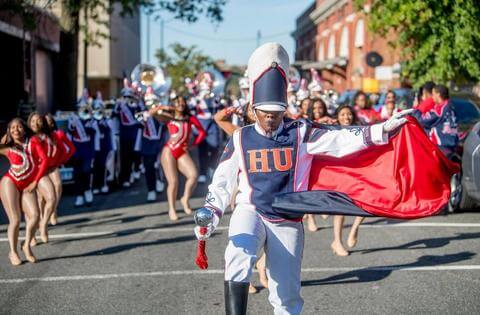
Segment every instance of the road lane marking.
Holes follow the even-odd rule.
[[[364,224],[360,226],[361,229],[378,228],[414,228],[426,227],[457,228],[480,228],[480,223],[459,223],[437,222],[408,222],[406,223],[398,223]],[[113,235],[116,233],[120,233],[124,230],[120,230],[116,231],[86,232],[63,234],[49,234],[49,239],[60,239],[83,238],[89,238],[97,236],[102,236]],[[192,232],[193,236],[193,224],[192,227],[170,227],[146,229],[141,232],[146,233],[160,233],[183,232]],[[228,226],[220,226],[215,229],[218,231],[223,231],[228,230]],[[333,227],[332,225],[320,225],[319,229],[329,229]],[[0,242],[8,242],[8,238],[0,238]],[[19,240],[25,240],[22,235]],[[344,226],[348,228],[348,225]]]
[[[220,275],[224,273],[224,270],[218,269],[211,269],[209,270],[181,270],[131,273],[109,274],[78,275],[70,276],[59,276],[23,278],[4,279],[0,279],[0,284],[14,284],[30,282],[50,282],[73,281],[98,280],[103,280],[125,278],[152,277],[173,276],[198,275]],[[306,268],[302,269],[302,273],[318,273],[341,272],[371,272],[394,271],[457,271],[480,270],[480,265],[438,265],[436,266],[424,266],[404,267],[400,266],[372,267],[345,267],[323,268]]]
[[[92,232],[78,233],[58,234],[49,234],[49,239],[61,239],[80,238],[87,238],[97,236],[101,236],[110,235],[114,233],[116,233],[112,231],[104,231],[100,232]],[[9,238],[0,238],[0,242],[7,242]],[[24,235],[19,237],[20,241],[25,239]]]

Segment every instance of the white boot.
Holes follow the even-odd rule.
[[[124,188],[129,188],[131,185],[129,181],[124,182],[122,185]]]
[[[133,175],[135,180],[139,180],[141,176],[142,173],[139,171],[137,172],[133,172]]]
[[[87,204],[91,204],[93,201],[93,195],[91,190],[88,190],[84,192],[85,200],[85,201]]]
[[[83,196],[80,196],[80,195],[76,197],[75,204],[74,203],[75,207],[80,207],[84,205],[84,200]]]
[[[154,191],[149,191],[147,197],[147,201],[150,202],[156,201],[156,192]]]
[[[165,185],[162,181],[158,180],[156,182],[156,192],[160,193],[164,191]]]
[[[135,180],[134,172],[131,172],[129,181],[131,185],[132,184],[136,181]]]
[[[93,192],[94,195],[98,195],[100,192],[100,190],[98,189],[94,189]]]
[[[104,185],[101,189],[101,191],[103,194],[107,194],[109,191],[109,187],[108,185]]]

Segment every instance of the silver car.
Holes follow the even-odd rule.
[[[480,115],[480,111],[473,101],[453,97],[452,101],[455,112],[460,125],[461,129],[468,130],[463,142],[463,152],[461,158],[462,172],[453,177],[451,183],[452,192],[449,204],[449,212],[465,209],[471,209],[480,204]]]

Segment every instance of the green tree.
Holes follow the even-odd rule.
[[[371,4],[371,10],[368,16],[369,30],[386,37],[393,29],[396,35],[390,43],[393,47],[400,48],[404,62],[402,66],[402,75],[407,78],[416,86],[420,85],[426,81],[431,80],[442,83],[446,83],[452,81],[457,83],[476,82],[480,81],[480,0],[374,0]],[[369,2],[365,0],[356,0],[356,4],[360,7]]]
[[[155,55],[160,65],[165,68],[168,74],[172,79],[172,88],[179,93],[184,93],[186,89],[184,83],[184,79],[188,77],[193,80],[196,74],[207,67],[213,65],[213,60],[208,56],[199,51],[195,45],[187,47],[179,43],[174,43],[169,46],[174,54],[170,55],[164,50],[158,49]]]

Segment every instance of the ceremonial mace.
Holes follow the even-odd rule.
[[[208,226],[213,223],[213,215],[214,215],[212,211],[206,208],[200,208],[195,212],[194,219],[195,223],[200,227],[200,233],[204,236],[208,230]],[[201,269],[208,269],[208,258],[206,254],[206,240],[198,240],[197,249],[197,255],[195,261],[196,265]]]

